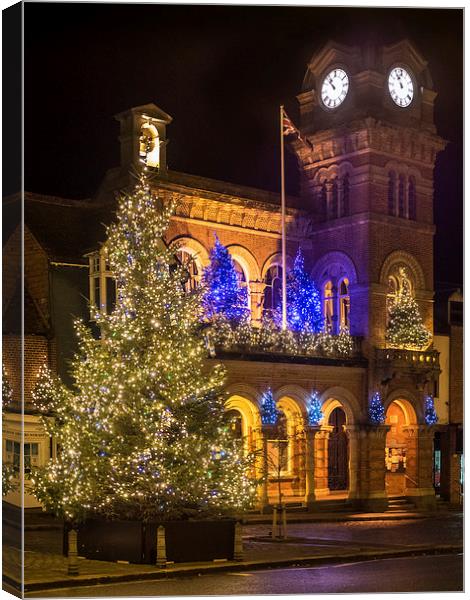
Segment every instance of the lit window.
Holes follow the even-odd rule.
[[[199,267],[195,256],[186,250],[181,249],[177,253],[177,258],[186,269],[188,276],[188,278],[184,285],[186,291],[190,292],[196,289],[199,285],[201,277],[201,271]]]
[[[340,291],[339,297],[340,309],[340,330],[349,330],[350,324],[349,318],[350,308],[349,283],[348,279],[344,278],[341,282],[339,287]]]
[[[25,474],[31,474],[31,467],[38,467],[38,443],[24,443],[24,468]]]
[[[245,272],[241,265],[238,263],[236,259],[233,259],[234,266],[237,276],[240,287],[246,289],[247,297],[247,305],[250,310],[250,289]]]
[[[264,302],[263,306],[265,311],[269,316],[272,312],[281,307],[282,299],[282,267],[278,265],[272,265],[267,271],[265,279]]]
[[[324,310],[325,330],[330,333],[334,332],[333,331],[334,317],[334,307],[333,286],[332,281],[328,281],[324,284],[323,291],[323,304]]]

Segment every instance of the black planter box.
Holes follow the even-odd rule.
[[[109,561],[126,561],[139,564],[156,564],[157,529],[160,524],[165,527],[166,551],[167,560],[175,563],[209,561],[216,559],[233,559],[234,553],[235,519],[171,521],[159,523],[144,523],[136,521],[114,521],[91,519],[79,525],[78,532],[78,555],[89,559]],[[67,555],[67,533],[64,529],[64,554]]]

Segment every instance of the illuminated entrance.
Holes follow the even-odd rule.
[[[407,463],[410,459],[410,451],[414,453],[415,448],[410,448],[410,433],[406,426],[416,423],[416,417],[415,412],[411,405],[408,401],[399,399],[392,402],[387,409],[385,424],[391,426],[386,436],[385,455],[386,487],[387,494],[390,496],[400,496],[405,495],[407,486],[408,488],[412,482],[409,473],[407,473]]]

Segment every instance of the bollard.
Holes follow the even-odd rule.
[[[243,546],[242,531],[242,527],[240,522],[236,522],[235,526],[234,539],[234,555],[233,557],[235,561],[243,561]]]
[[[166,549],[165,530],[164,526],[160,525],[157,530],[157,546],[156,561],[156,565],[161,568],[166,567],[167,558],[166,557]]]
[[[271,535],[272,539],[276,539],[276,535],[277,519],[277,508],[274,504],[273,509],[273,513],[272,530]]]
[[[79,574],[78,563],[77,535],[77,531],[74,529],[70,529],[68,532],[68,575],[75,576]]]
[[[282,539],[286,539],[287,535],[287,531],[286,514],[286,508],[284,505],[281,510],[282,512],[282,524],[281,537]]]

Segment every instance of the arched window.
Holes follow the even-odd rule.
[[[250,289],[246,274],[242,266],[236,259],[232,259],[233,261],[235,270],[237,274],[238,282],[241,288],[246,288],[247,306],[249,310],[251,305],[250,302]]]
[[[336,179],[335,179],[332,184],[331,199],[331,208],[330,217],[335,219],[338,215],[338,183]]]
[[[148,167],[159,168],[160,150],[159,135],[155,125],[148,123],[144,123],[141,128],[141,133],[139,141],[139,154],[140,158]]]
[[[415,179],[412,175],[409,180],[408,189],[408,215],[410,220],[416,220],[416,186]]]
[[[333,284],[331,280],[325,283],[323,287],[323,304],[325,324],[325,331],[332,333],[334,325],[334,305],[333,288]]]
[[[342,182],[342,194],[341,203],[340,216],[348,216],[350,211],[349,202],[350,189],[349,188],[349,176],[345,175]]]
[[[280,476],[289,473],[289,437],[287,415],[280,409],[277,423],[272,433],[271,439],[268,440],[268,467],[269,471],[272,476]]]
[[[349,282],[346,277],[340,282],[339,291],[339,302],[340,330],[349,330],[350,324],[349,316],[350,310]]]
[[[396,183],[396,175],[394,171],[389,172],[388,195],[388,213],[391,217],[396,215],[396,201],[395,197]]]
[[[275,310],[281,306],[282,298],[282,267],[278,265],[272,265],[267,271],[265,279],[264,302],[263,307],[268,316]]]
[[[195,290],[199,285],[201,277],[201,271],[195,257],[191,253],[184,249],[177,250],[177,257],[181,263],[186,269],[188,274],[188,277],[184,285],[186,291],[189,292]]]
[[[398,195],[398,201],[399,217],[406,217],[405,194],[405,177],[401,174],[399,178]]]

